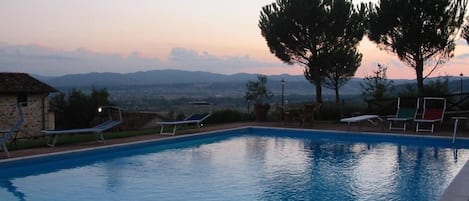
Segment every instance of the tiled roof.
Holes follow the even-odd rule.
[[[0,72],[0,93],[4,94],[19,93],[40,93],[59,92],[56,89],[36,79],[25,73],[8,73]]]

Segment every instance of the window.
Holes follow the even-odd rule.
[[[17,103],[22,103],[22,106],[27,106],[28,98],[27,94],[18,94],[17,97]]]

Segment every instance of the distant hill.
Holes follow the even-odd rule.
[[[192,100],[206,100],[212,102],[218,109],[223,108],[246,110],[247,104],[243,97],[246,90],[245,83],[250,80],[256,80],[257,74],[251,74],[243,73],[231,75],[225,75],[199,71],[165,70],[154,70],[150,71],[123,74],[115,73],[92,73],[67,75],[56,77],[51,77],[36,75],[31,75],[53,86],[62,92],[69,92],[72,88],[81,90],[86,93],[90,91],[93,86],[99,89],[106,88],[110,94],[110,101],[129,110],[140,111],[180,111],[180,106]],[[281,74],[268,76],[268,88],[275,94],[270,103],[280,102],[281,98],[281,87],[280,80],[285,78],[284,92],[286,104],[292,104],[314,100],[315,87],[305,79],[303,75],[295,75]],[[341,99],[348,103],[353,102],[363,102],[361,95],[362,91],[360,83],[364,82],[362,78],[353,78],[340,89]],[[404,91],[406,84],[416,85],[415,80],[394,80],[395,92]],[[460,92],[460,77],[450,77],[449,88],[455,93]],[[335,93],[331,90],[323,87],[323,101],[330,102],[335,101]],[[463,88],[469,91],[469,80],[465,80]],[[437,79],[433,78],[428,81]]]
[[[73,74],[56,77],[48,77],[37,75],[35,77],[51,85],[59,87],[74,86],[115,86],[144,85],[167,84],[196,83],[232,82],[244,82],[256,79],[257,74],[252,74],[242,73],[230,75],[219,74],[199,71],[167,70],[154,70],[150,71],[123,74],[119,73],[97,73],[77,74]],[[281,75],[270,76],[270,79],[275,80],[286,79],[290,81],[305,81],[304,76],[294,76],[285,74]]]
[[[136,89],[141,90],[147,89],[155,93],[160,93],[164,95],[171,94],[189,94],[193,93],[201,95],[207,95],[237,96],[243,94],[245,90],[245,83],[250,80],[256,80],[257,74],[240,73],[238,74],[228,75],[199,71],[167,70],[154,70],[150,71],[138,72],[124,74],[118,73],[99,73],[73,74],[55,77],[51,77],[36,75],[33,76],[61,90],[66,90],[72,88],[88,89],[94,86],[99,88],[104,87],[111,90],[127,91]],[[284,78],[287,82],[285,86],[285,94],[314,94],[314,86],[305,79],[303,75],[294,75],[282,74],[268,76],[268,84],[270,89],[277,93],[281,90],[280,80]],[[363,81],[363,78],[352,78],[347,84],[340,89],[340,94],[361,94],[362,90],[360,85]],[[396,79],[394,81],[397,91],[402,90],[406,84],[414,84],[416,80]],[[460,77],[449,77],[450,83],[450,89],[456,91],[460,88]],[[333,94],[333,91],[325,88],[323,94]],[[466,81],[463,88],[469,89],[469,83]],[[427,81],[438,79],[436,78],[429,78]]]

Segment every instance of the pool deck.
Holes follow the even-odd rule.
[[[343,123],[331,122],[315,122],[312,124],[301,126],[294,122],[247,122],[245,123],[235,123],[212,126],[203,127],[199,129],[180,130],[175,134],[178,136],[203,132],[229,129],[250,126],[276,127],[281,128],[295,128],[320,130],[343,131],[348,131],[354,133],[360,132],[381,133],[389,133],[407,135],[438,136],[449,137],[453,137],[453,128],[445,127],[437,128],[436,132],[432,134],[428,132],[421,132],[417,133],[411,128],[404,132],[395,130],[391,131],[387,129],[388,125],[384,124],[372,125],[366,122],[361,125],[355,124],[348,125]],[[147,135],[116,139],[109,139],[102,143],[91,142],[58,146],[53,148],[46,146],[39,148],[16,150],[10,151],[10,159],[34,156],[39,155],[69,151],[93,148],[104,146],[143,141],[167,138],[172,136],[170,135],[160,135],[158,132],[153,135]],[[469,201],[469,173],[469,160],[463,168],[445,191],[440,201]],[[457,137],[469,138],[468,128],[460,130],[459,129]],[[0,153],[0,162],[6,158],[5,153]]]

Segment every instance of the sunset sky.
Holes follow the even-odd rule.
[[[103,72],[114,72],[123,73],[162,69],[175,69],[230,74],[243,72],[269,74],[302,74],[303,66],[287,66],[270,53],[258,26],[259,15],[262,7],[275,1],[271,0],[244,0],[230,1],[208,0],[197,1],[189,0],[65,0],[16,0],[14,1],[0,1],[0,67],[0,71],[17,71],[43,75],[60,75],[74,73]],[[362,66],[357,70],[356,77],[362,77],[373,72],[378,63],[388,66],[388,78],[415,78],[415,72],[399,61],[395,55],[380,50],[365,38],[360,47],[363,57]],[[461,73],[469,76],[469,47],[464,40],[460,39],[455,52],[455,57],[432,75],[452,75],[457,76]]]

